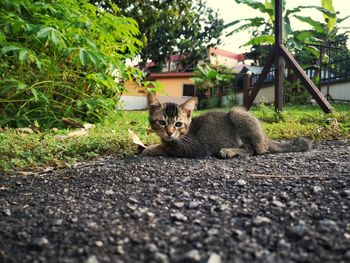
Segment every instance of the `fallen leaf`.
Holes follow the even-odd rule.
[[[34,172],[26,171],[20,171],[16,172],[16,174],[25,176],[34,175],[35,173]]]
[[[130,129],[128,129],[128,131],[134,143],[138,145],[144,147],[142,148],[147,148],[136,134]]]
[[[74,131],[67,134],[67,136],[68,138],[82,136],[86,136],[88,133],[88,131],[84,129],[79,129],[81,130]]]
[[[22,133],[29,133],[30,134],[34,132],[31,128],[17,128],[16,131]]]
[[[86,124],[83,124],[84,129],[87,130],[88,130],[94,127],[94,125],[89,123],[84,123]]]
[[[71,132],[66,135],[58,135],[54,136],[54,139],[59,141],[64,140],[70,138],[82,136],[84,136],[88,135],[88,131],[84,129],[79,129],[81,130],[73,131]]]
[[[84,127],[82,124],[75,120],[68,118],[62,118],[62,121],[67,124],[75,127],[82,128]]]

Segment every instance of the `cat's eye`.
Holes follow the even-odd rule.
[[[167,125],[165,124],[167,123],[163,120],[159,120],[158,123],[163,126]]]
[[[176,127],[180,127],[184,124],[181,122],[176,122],[175,125]]]

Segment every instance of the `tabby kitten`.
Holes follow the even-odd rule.
[[[199,117],[191,118],[194,109],[197,103],[197,98],[191,98],[184,103],[180,105],[173,103],[167,103],[161,104],[154,94],[149,94],[147,98],[151,128],[161,138],[161,144],[150,146],[143,151],[143,155],[163,155],[179,157],[192,157],[215,156],[225,158],[232,158],[237,156],[258,155],[268,153],[306,151],[311,150],[311,141],[301,138],[296,139],[286,142],[279,142],[269,139],[265,134],[258,120],[248,112],[242,108],[238,107],[234,107],[228,112],[209,112]]]

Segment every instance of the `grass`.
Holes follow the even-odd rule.
[[[137,152],[137,146],[132,143],[127,130],[131,128],[141,139],[146,144],[158,143],[158,139],[153,133],[149,134],[148,115],[147,111],[132,111],[126,112],[113,113],[102,123],[89,130],[88,136],[76,137],[60,141],[55,139],[55,135],[63,135],[69,133],[72,129],[54,131],[54,130],[29,134],[17,132],[14,128],[0,133],[0,170],[5,172],[39,170],[49,167],[59,168],[68,167],[78,161],[95,158],[99,156],[111,154],[132,155]],[[276,114],[272,107],[261,105],[252,109],[252,113],[261,120],[264,128],[269,137],[276,139],[285,139],[297,137],[308,137],[315,140],[341,139],[350,137],[350,104],[334,104],[335,112],[330,114],[324,114],[318,106],[302,105],[287,105],[282,113]],[[199,115],[206,111],[198,111],[194,115]]]

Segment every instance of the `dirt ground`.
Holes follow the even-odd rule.
[[[91,162],[81,163],[70,169],[29,176],[0,174],[0,262],[207,262],[212,263],[235,262],[350,262],[350,142],[340,141],[318,142],[311,152],[301,153],[273,154],[226,160],[212,158],[202,159],[181,159],[158,157],[108,157]]]

